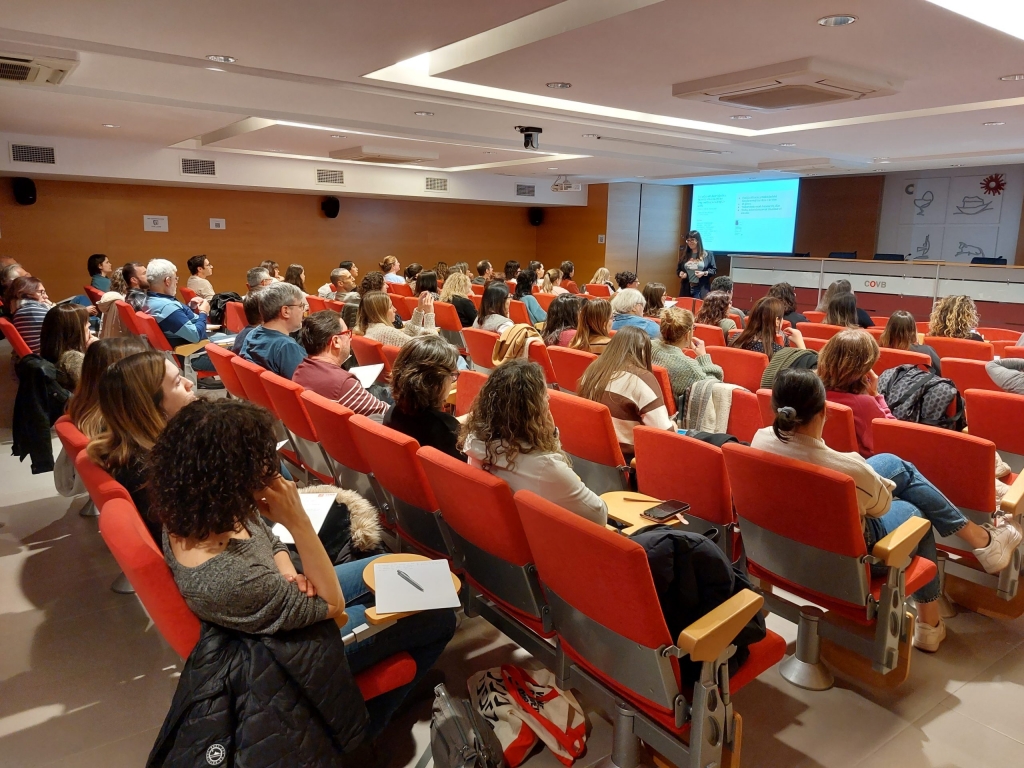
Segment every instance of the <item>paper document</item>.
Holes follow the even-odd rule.
[[[315,531],[319,532],[336,497],[336,493],[312,493],[310,494],[300,494],[300,499],[304,510],[311,521]],[[272,529],[273,533],[283,542],[287,544],[294,544],[294,539],[291,533],[282,524],[275,524]]]
[[[461,604],[456,593],[447,560],[427,560],[426,561],[374,563],[376,606],[378,613],[394,613],[442,608],[456,608]]]
[[[364,389],[372,385],[377,379],[385,366],[382,364],[372,364],[374,365],[359,366],[349,369],[349,372],[357,377]]]
[[[664,307],[666,308],[670,308],[675,307],[678,302],[675,300],[665,300],[664,303]]]

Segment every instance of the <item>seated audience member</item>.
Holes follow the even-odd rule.
[[[612,282],[610,271],[602,266],[595,273],[591,280],[588,284],[602,285],[606,285],[613,295],[618,289],[616,284]]]
[[[581,302],[585,301],[571,294],[564,293],[557,296],[550,304],[547,314],[547,318],[542,336],[546,346],[557,346],[568,347],[576,333],[581,307]]]
[[[930,521],[933,526],[918,545],[917,555],[936,562],[935,536],[958,536],[971,548],[987,572],[995,574],[1007,566],[1022,536],[1013,526],[980,526],[970,521],[909,463],[891,454],[878,454],[865,460],[855,453],[840,453],[829,448],[821,438],[826,415],[826,393],[822,381],[810,370],[789,369],[778,372],[772,391],[772,409],[775,414],[774,425],[757,431],[750,445],[755,448],[837,471],[856,480],[857,499],[863,521],[865,543],[869,553],[877,542],[912,517],[922,517]],[[937,573],[933,580],[914,594],[918,615],[913,644],[921,650],[935,652],[946,635],[940,618],[937,601],[940,595],[939,577]]]
[[[537,277],[537,287],[540,288],[545,272],[542,262],[535,260],[531,260],[528,265],[528,269],[534,272]]]
[[[27,276],[15,279],[8,289],[4,297],[4,304],[11,310],[11,321],[34,355],[39,353],[41,332],[44,319],[52,306],[42,282],[36,277]]]
[[[499,334],[514,323],[508,316],[511,295],[506,284],[501,281],[493,281],[486,286],[481,302],[481,308],[472,328],[491,331]]]
[[[574,275],[575,267],[573,262],[567,260],[562,262],[560,269],[562,276],[562,286],[569,292],[573,294],[580,294],[579,286],[574,282]]]
[[[414,295],[419,296],[425,292],[430,294],[433,300],[436,301],[440,299],[438,284],[438,277],[436,273],[430,270],[423,270],[418,273],[414,282],[413,289]]]
[[[19,264],[15,263],[11,263],[0,268],[0,305],[0,316],[10,319],[12,315],[12,311],[6,299],[7,293],[14,281],[20,277],[27,277],[31,275]]]
[[[440,301],[452,304],[457,312],[462,327],[471,327],[477,318],[477,310],[473,302],[468,298],[471,292],[471,282],[469,277],[466,273],[451,271],[446,279],[440,295]]]
[[[247,325],[240,331],[236,335],[232,347],[232,351],[236,354],[240,354],[242,347],[248,335],[257,327],[261,324],[262,320],[259,301],[259,294],[263,290],[261,286],[258,290],[253,290],[246,294],[242,301],[243,311],[245,315]]]
[[[531,269],[521,270],[516,279],[516,287],[514,299],[524,304],[531,324],[535,325],[545,322],[547,314],[540,306],[532,294],[533,288],[536,282],[536,275]]]
[[[846,293],[853,294],[852,285],[849,280],[841,279],[830,284],[820,300],[816,310],[827,314],[829,305],[834,297],[839,294]],[[874,323],[866,311],[858,307],[856,310],[857,324],[862,328],[874,327]]]
[[[390,283],[407,283],[406,279],[400,274],[401,265],[396,257],[389,255],[384,258],[379,264],[381,271],[384,276],[384,281]]]
[[[664,298],[666,290],[664,284],[658,283],[646,283],[642,291],[645,302],[643,317],[660,318],[661,312],[665,309]]]
[[[443,283],[447,278],[450,272],[448,264],[443,261],[438,261],[435,265],[432,271],[433,271],[439,284]]]
[[[145,464],[149,453],[168,421],[195,398],[192,382],[181,376],[180,369],[161,352],[149,350],[116,361],[102,376],[99,387],[99,404],[104,430],[90,442],[87,450],[91,460],[103,468],[128,491],[155,542],[162,541],[160,522],[150,514]],[[182,463],[188,462],[181,456]]]
[[[330,282],[318,288],[318,296],[323,299],[344,302],[350,301],[357,302],[358,297],[356,281],[349,270],[339,267],[330,273]]]
[[[806,348],[800,331],[793,326],[782,331],[782,316],[784,305],[780,300],[768,297],[764,297],[756,302],[748,315],[745,328],[728,345],[734,347],[764,353],[770,358],[784,346],[794,346],[801,349]],[[780,332],[783,336],[784,345],[777,344],[776,337]]]
[[[471,465],[484,470],[507,482],[514,493],[520,490],[531,490],[565,509],[602,526],[607,523],[607,508],[603,500],[586,486],[572,469],[560,444],[557,430],[549,410],[544,373],[539,365],[529,361],[513,359],[496,368],[483,385],[461,430],[460,445]]]
[[[278,263],[272,260],[265,260],[259,265],[267,271],[272,281],[279,282],[283,280],[280,271]]]
[[[520,271],[520,263],[515,260],[508,260],[504,267],[504,277],[505,281],[515,281]]]
[[[207,301],[211,300],[217,294],[209,280],[213,272],[213,267],[206,255],[197,255],[190,258],[187,263],[190,274],[187,284],[188,288]]]
[[[384,273],[377,271],[371,271],[365,275],[361,281],[357,291],[361,297],[369,291],[379,291],[383,292],[385,289],[386,277]]]
[[[124,299],[135,311],[145,311],[150,286],[148,278],[146,265],[140,262],[128,262],[120,269],[121,280],[124,284]]]
[[[891,315],[878,342],[879,347],[910,351],[928,355],[931,360],[930,370],[936,375],[941,375],[941,365],[940,358],[935,349],[928,345],[918,344],[918,333],[914,317],[908,311],[898,310]]]
[[[959,295],[942,297],[935,303],[930,317],[928,335],[958,339],[964,339],[978,341],[984,341],[983,337],[975,331],[980,321],[976,305],[969,296]]]
[[[1010,393],[1024,395],[1024,358],[1002,358],[986,363],[986,370],[993,382],[1003,390]]]
[[[561,295],[569,292],[565,288],[561,286],[562,278],[562,273],[560,269],[550,269],[544,275],[541,287],[540,292],[547,294]]]
[[[658,324],[643,316],[644,309],[646,304],[643,294],[635,288],[624,288],[611,297],[611,308],[613,313],[612,330],[618,331],[627,327],[635,327],[644,331],[650,338],[655,339],[660,337],[660,332]]]
[[[359,277],[359,269],[351,260],[346,260],[339,263],[339,268],[348,270],[354,280],[358,281]]]
[[[794,327],[799,323],[808,322],[807,317],[797,311],[797,298],[794,287],[785,281],[774,285],[768,291],[767,296],[778,299],[783,302],[784,306],[783,319],[789,322]],[[729,278],[716,278],[716,282],[723,279],[729,280]],[[734,306],[733,311],[738,311]]]
[[[587,368],[578,385],[579,396],[605,404],[609,408],[616,435],[622,450],[628,460],[634,453],[633,429],[639,425],[675,431],[676,425],[669,416],[663,397],[661,385],[652,369],[651,338],[639,328],[625,326],[612,338],[603,354]]]
[[[695,318],[695,322],[706,325],[717,326],[722,329],[725,339],[728,340],[730,332],[736,330],[736,322],[728,316],[732,310],[730,296],[726,293],[713,291],[705,295],[702,305]]]
[[[67,390],[73,391],[77,386],[80,377],[86,348],[95,340],[89,328],[89,315],[83,306],[71,302],[55,306],[46,314],[41,327],[40,346],[39,354],[44,359],[54,364],[58,383]]]
[[[849,283],[849,281],[840,280],[831,282],[821,296],[815,310],[819,312],[827,312],[828,303],[836,294],[845,290],[843,283]]]
[[[463,261],[459,261],[449,267],[448,274],[450,275],[457,272],[467,275],[467,278],[470,275],[468,262]],[[447,280],[446,276],[445,280]]]
[[[431,446],[457,459],[465,460],[465,456],[458,450],[457,441],[460,425],[456,418],[443,410],[452,387],[458,377],[458,354],[454,346],[437,336],[422,336],[409,340],[399,353],[392,368],[391,383],[394,405],[385,415],[383,424],[417,440],[420,446]]]
[[[365,609],[373,605],[373,595],[361,577],[369,558],[334,566],[303,508],[295,484],[280,476],[273,416],[266,411],[243,401],[197,401],[184,408],[167,426],[151,452],[148,473],[152,511],[163,525],[162,547],[167,564],[187,605],[202,621],[246,634],[267,635],[305,628],[328,619],[340,619],[342,637],[365,623]],[[413,687],[429,671],[456,630],[455,616],[452,610],[428,610],[406,617],[369,639],[352,644],[344,649],[352,674],[357,674],[401,651],[407,651],[416,663],[416,676],[409,684],[366,702],[370,715],[366,738],[375,739]],[[284,526],[292,536],[304,571],[298,575],[286,547],[273,533],[262,517]],[[182,453],[203,457],[204,482],[195,482],[194,463],[182,461]]]
[[[286,282],[279,282],[266,287],[259,293],[258,302],[262,324],[251,331],[246,337],[240,348],[239,355],[289,380],[298,366],[306,356],[306,351],[290,336],[301,328],[304,313],[308,306],[303,293],[298,287]]]
[[[819,353],[817,372],[825,387],[828,400],[850,407],[853,411],[859,451],[863,456],[868,457],[874,454],[872,420],[876,418],[895,419],[888,407],[884,398],[877,390],[878,376],[871,370],[880,355],[878,345],[870,335],[863,331],[851,329],[837,333]]]
[[[824,320],[825,324],[855,329],[860,328],[857,318],[857,309],[856,300],[852,293],[838,293],[829,301]]]
[[[153,259],[147,265],[147,276],[150,286],[147,296],[146,311],[156,319],[158,325],[172,348],[187,344],[191,344],[207,338],[207,322],[210,309],[209,302],[197,296],[186,306],[175,298],[178,287],[177,269],[172,262],[161,259]],[[196,371],[215,371],[213,364],[205,353],[191,357],[192,368]]]
[[[619,290],[622,290],[628,288],[639,290],[639,281],[637,277],[634,273],[628,271],[616,273],[615,280]]]
[[[308,356],[296,368],[292,381],[359,414],[367,416],[384,413],[389,406],[364,389],[357,376],[340,367],[351,355],[351,334],[336,311],[325,310],[310,315],[303,320],[299,338]]]
[[[91,286],[102,292],[108,292],[111,288],[111,284],[110,277],[113,271],[113,267],[105,254],[94,254],[89,257],[87,264],[88,272],[91,278],[90,282]]]
[[[610,302],[604,299],[585,300],[581,304],[577,328],[570,341],[569,348],[588,352],[599,355],[603,353],[611,339],[612,310]]]
[[[110,278],[111,282],[111,287],[110,292],[116,293],[123,297],[127,296],[129,288],[124,279],[123,268],[113,270]]]
[[[291,284],[295,286],[305,294],[304,282],[305,278],[304,268],[300,265],[296,264],[291,264],[287,269],[284,277],[282,281]]]
[[[248,270],[246,280],[247,284],[247,288],[250,293],[270,285],[275,281],[268,271],[265,267],[260,266]]]
[[[432,296],[427,293],[421,294],[411,320],[400,329],[394,327],[395,312],[393,304],[387,294],[379,291],[371,291],[364,294],[358,309],[358,333],[385,345],[402,347],[413,337],[421,335],[437,335]]]
[[[477,276],[472,279],[472,283],[478,285],[485,285],[493,279],[493,268],[491,262],[484,260],[480,260],[476,266]]]
[[[662,311],[661,338],[652,342],[652,363],[668,370],[674,396],[677,401],[688,394],[690,388],[694,383],[708,379],[723,381],[724,377],[723,369],[713,363],[702,340],[693,336],[694,318],[690,311],[674,307]],[[698,357],[691,359],[683,350],[693,350]]]
[[[422,265],[414,262],[407,266],[404,272],[405,283],[411,288],[414,288],[416,280],[423,269]]]
[[[93,439],[103,431],[103,421],[99,403],[99,389],[103,374],[118,360],[150,349],[145,341],[135,335],[102,339],[90,344],[85,354],[78,385],[68,405],[67,414],[72,423],[87,437]]]
[[[711,282],[710,287],[710,292],[720,291],[728,294],[731,305],[733,301],[734,284],[731,278],[723,275],[715,277]],[[746,313],[737,307],[732,306],[731,313],[739,316],[742,320],[746,317]]]

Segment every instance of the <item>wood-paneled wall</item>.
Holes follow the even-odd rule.
[[[606,234],[609,184],[589,184],[588,189],[588,203],[586,207],[546,208],[543,224],[536,230],[536,258],[548,268],[556,267],[567,260],[575,264],[575,280],[580,287],[605,263],[605,244],[598,241],[600,236]]]
[[[794,249],[797,253],[810,252],[812,257],[823,258],[833,251],[857,251],[859,259],[872,259],[875,252],[880,220],[884,179],[882,175],[822,178],[801,178],[798,201]]]
[[[680,281],[676,272],[680,245],[684,196],[684,187],[678,186],[643,184],[641,195],[639,241],[639,254],[636,272],[640,278],[641,285],[647,282],[660,282],[666,286],[668,295],[677,296]]]
[[[283,272],[290,262],[305,266],[308,290],[323,284],[340,261],[351,258],[365,274],[389,253],[398,257],[403,265],[415,261],[431,266],[439,260],[476,262],[487,258],[497,266],[512,258],[524,263],[536,258],[538,231],[557,227],[557,215],[539,228],[530,225],[523,207],[342,197],[339,217],[331,221],[319,210],[319,196],[243,191],[37,180],[38,202],[31,206],[16,205],[6,179],[0,191],[0,254],[16,258],[43,281],[53,299],[82,293],[82,285],[89,282],[85,264],[90,253],[106,253],[114,265],[160,257],[176,262],[183,285],[187,277],[186,259],[204,252],[215,266],[212,281],[216,289],[244,292],[244,272],[268,258],[278,261]],[[143,215],[169,215],[168,233],[143,232]],[[209,218],[226,218],[226,231],[210,231]]]

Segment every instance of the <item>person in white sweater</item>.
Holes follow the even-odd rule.
[[[549,410],[544,372],[538,364],[530,361],[515,359],[504,363],[493,371],[479,392],[460,434],[460,448],[467,456],[471,465],[483,469],[508,483],[514,493],[526,488],[569,511],[600,525],[607,523],[607,508],[603,500],[587,487],[571,468],[569,460],[561,448],[556,427]]]
[[[855,479],[867,550],[912,517],[923,517],[931,522],[932,527],[918,545],[917,554],[936,562],[935,532],[942,537],[956,536],[966,542],[987,572],[997,573],[1007,566],[1021,540],[1021,533],[1013,526],[980,526],[970,521],[911,464],[891,454],[876,454],[865,460],[857,452],[841,453],[830,449],[821,438],[825,419],[825,387],[813,370],[785,369],[776,376],[772,392],[772,409],[775,414],[774,424],[755,433],[751,447],[834,470]],[[914,635],[915,648],[935,652],[945,637],[945,627],[938,612],[939,578],[937,573],[932,581],[913,594],[919,612]]]
[[[434,322],[433,297],[425,292],[419,296],[417,307],[414,311],[412,319],[400,329],[394,327],[395,309],[389,296],[381,291],[368,291],[363,296],[358,309],[357,329],[359,334],[377,341],[385,345],[401,347],[413,337],[426,334],[436,334],[437,330]]]

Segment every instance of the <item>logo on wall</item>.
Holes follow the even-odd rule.
[[[886,282],[884,281],[866,280],[864,283],[865,287],[872,288],[886,288]]]
[[[954,257],[958,259],[977,258],[985,258],[985,251],[979,246],[968,244],[962,241],[961,241],[957,252]]]
[[[923,216],[925,209],[929,207],[934,201],[934,191],[928,190],[923,193],[922,198],[916,198],[914,201],[914,205],[918,211],[917,216]]]
[[[985,200],[981,197],[974,194],[969,196],[964,196],[960,206],[957,206],[957,214],[972,215],[976,215],[984,212],[992,208],[994,202]]]
[[[1003,174],[991,174],[982,180],[980,185],[984,194],[989,195],[1001,195],[1006,187],[1005,178]]]

